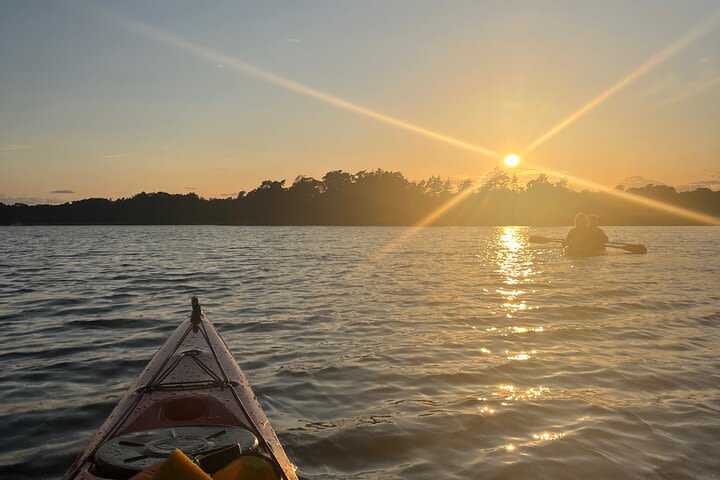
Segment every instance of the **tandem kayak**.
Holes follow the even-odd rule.
[[[64,480],[127,479],[150,466],[162,461],[177,448],[210,474],[232,460],[245,456],[260,457],[275,470],[277,479],[297,480],[295,468],[288,458],[246,379],[225,342],[204,314],[197,300],[192,298],[192,314],[175,331],[159,350],[102,425],[93,435],[84,449],[64,476]]]

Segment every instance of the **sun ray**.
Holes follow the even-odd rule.
[[[588,102],[566,118],[555,125],[528,145],[523,151],[523,155],[526,155],[557,134],[625,88],[658,66],[662,64],[698,39],[716,28],[720,25],[720,8],[696,25],[689,31],[658,52],[617,82]]]
[[[127,28],[137,34],[239,72],[322,102],[431,139],[501,161],[504,157],[496,151],[416,125],[324,92],[278,75],[216,50],[192,42],[178,35],[148,24],[109,12],[103,8],[106,14],[110,15]],[[523,150],[523,156],[567,127],[639,78],[643,76],[716,27],[720,22],[720,8],[689,31],[568,117],[531,143]],[[535,167],[535,169],[549,175],[565,177],[574,183],[591,189],[603,191],[629,201],[706,224],[720,225],[719,218],[614,189],[601,184],[547,169]],[[482,180],[481,178],[470,187],[463,190],[422,219],[407,232],[384,247],[381,252],[387,253],[414,235],[425,226],[430,225],[473,193]]]
[[[460,203],[475,191],[477,187],[482,185],[482,178],[465,188],[456,194],[450,199],[439,207],[428,214],[397,238],[383,246],[378,253],[378,256],[382,256],[391,252],[397,247],[412,237],[425,227],[434,223],[437,219]]]
[[[688,219],[702,224],[720,226],[720,217],[702,213],[692,210],[645,197],[602,184],[542,167],[534,166],[534,170],[547,175],[560,178],[566,178],[568,181],[585,188],[606,193],[629,202],[638,204],[679,217]]]
[[[528,154],[533,150],[626,87],[658,66],[701,37],[717,27],[720,23],[720,8],[683,35],[635,69],[623,78],[532,142],[523,151],[523,156]],[[708,225],[720,225],[720,218],[680,207],[619,190],[594,182],[540,167],[533,167],[538,172],[566,178],[576,184],[612,195],[624,200]],[[434,223],[437,219],[460,203],[475,190],[476,184],[460,192],[418,222],[406,232],[383,247],[379,253],[379,257],[388,254],[415,235],[423,228]],[[512,156],[519,158],[514,154],[509,154],[506,160]],[[515,158],[510,162],[516,165]]]
[[[235,57],[190,41],[178,35],[155,26],[122,16],[115,12],[105,12],[125,27],[136,34],[183,51],[196,57],[201,58],[243,74],[257,78],[271,84],[339,108],[409,132],[485,156],[495,159],[501,158],[501,154],[491,149],[458,139],[444,134],[392,116],[349,101],[276,74],[241,60]]]
[[[616,83],[532,142],[523,151],[524,156],[620,91],[664,62],[695,41],[715,28],[720,24],[720,8],[711,15],[642,64]],[[709,225],[720,225],[720,218],[705,214],[626,192],[594,182],[542,168],[534,167],[536,171],[550,175],[564,177],[576,184],[595,190],[602,191],[625,200]],[[434,223],[437,219],[460,203],[474,191],[478,183],[460,192],[419,221],[413,227],[381,249],[380,255],[387,254],[412,237],[423,228]],[[510,153],[505,159],[506,165],[511,167],[519,164],[519,156]]]
[[[701,224],[720,226],[720,217],[698,212],[628,192],[617,190],[611,187],[553,170],[535,166],[534,171],[558,178],[565,178],[570,182],[583,187],[608,194],[629,202],[645,206],[650,208],[694,221]],[[373,258],[377,261],[387,254],[391,253],[401,245],[410,239],[423,229],[431,225],[444,214],[459,204],[475,191],[482,183],[482,179],[477,181],[471,186],[459,192],[445,203],[434,210],[396,238],[382,247]]]

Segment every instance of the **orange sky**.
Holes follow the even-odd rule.
[[[223,196],[256,187],[263,179],[293,179],[297,175],[322,176],[326,171],[382,168],[401,171],[412,180],[437,175],[455,180],[478,177],[501,164],[502,155],[523,151],[539,139],[546,138],[524,157],[525,163],[606,184],[660,182],[686,187],[720,184],[720,48],[720,18],[712,1],[683,3],[657,1],[576,6],[574,2],[537,2],[526,5],[457,5],[452,8],[416,2],[340,5],[330,3],[290,4],[283,10],[258,5],[246,11],[229,2],[202,9],[196,5],[170,14],[159,5],[66,7],[58,5],[46,8],[15,3],[1,21],[0,62],[11,67],[0,74],[0,202],[24,199],[63,201],[91,196],[118,198],[142,191],[196,192],[205,196]]]

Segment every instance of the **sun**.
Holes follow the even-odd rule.
[[[519,165],[520,161],[520,159],[518,155],[514,154],[509,154],[505,157],[504,162],[504,163],[508,168],[513,168]]]

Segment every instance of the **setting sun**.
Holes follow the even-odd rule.
[[[510,168],[513,168],[519,165],[520,161],[520,159],[518,155],[514,154],[510,154],[505,157],[504,162],[505,165]]]

